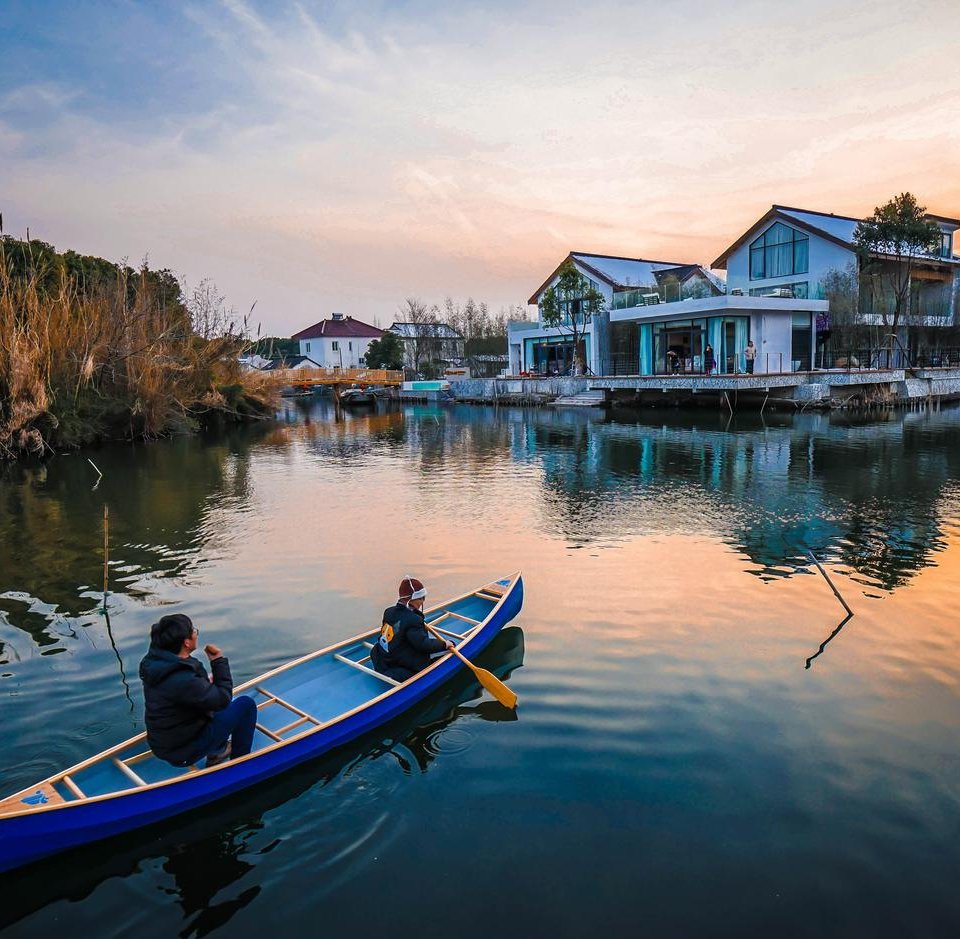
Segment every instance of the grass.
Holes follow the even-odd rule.
[[[43,263],[33,263],[32,243],[0,240],[0,455],[9,458],[80,446],[101,440],[149,438],[192,430],[214,415],[243,420],[271,414],[277,393],[267,376],[242,371],[237,359],[247,343],[227,324],[214,334],[199,335],[174,278],[167,272],[131,269],[102,263],[95,278],[86,278],[47,246],[39,254]]]

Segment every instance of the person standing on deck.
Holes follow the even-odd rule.
[[[715,355],[712,346],[708,343],[705,348],[704,353],[704,369],[706,374],[710,376],[713,372],[715,367]]]
[[[757,354],[757,349],[752,339],[748,341],[748,342],[744,352],[746,371],[747,374],[753,374],[754,370],[754,365]]]
[[[211,664],[212,676],[208,676],[202,664],[191,655],[197,649],[199,631],[185,614],[164,615],[151,628],[151,645],[139,668],[145,699],[145,719],[148,744],[156,756],[176,766],[189,766],[206,757],[206,767],[250,753],[257,717],[256,703],[248,696],[233,697],[233,683],[228,660],[216,645],[208,644],[203,648]]]
[[[398,603],[384,611],[380,637],[371,650],[371,660],[377,672],[398,681],[405,681],[431,664],[431,655],[440,652],[453,650],[453,643],[435,638],[426,630],[423,609],[426,591],[421,581],[408,575],[400,582]]]

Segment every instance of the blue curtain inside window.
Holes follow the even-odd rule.
[[[743,354],[749,338],[749,317],[734,317],[735,329],[735,349],[738,366],[737,367],[740,372],[746,371],[744,355]]]
[[[723,335],[723,317],[715,317],[708,320],[707,340],[712,347],[714,353],[715,371],[719,372],[723,370],[725,366],[724,360],[721,358],[723,351],[722,347]]]
[[[648,323],[640,325],[639,334],[639,339],[640,361],[639,366],[641,375],[650,375],[654,373],[653,366],[653,328],[652,324]]]
[[[793,263],[793,273],[806,273],[808,269],[809,239],[803,238],[794,242],[793,246],[794,250]]]

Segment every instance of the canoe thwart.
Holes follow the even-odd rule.
[[[336,652],[333,657],[337,660],[343,663],[351,666],[392,685],[398,685],[401,683],[385,675],[383,675],[370,668],[361,664]]]

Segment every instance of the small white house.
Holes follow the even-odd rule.
[[[323,320],[291,336],[299,342],[301,355],[306,356],[325,368],[361,368],[365,366],[365,356],[370,342],[380,338],[384,331],[344,314],[333,314],[332,318]]]

